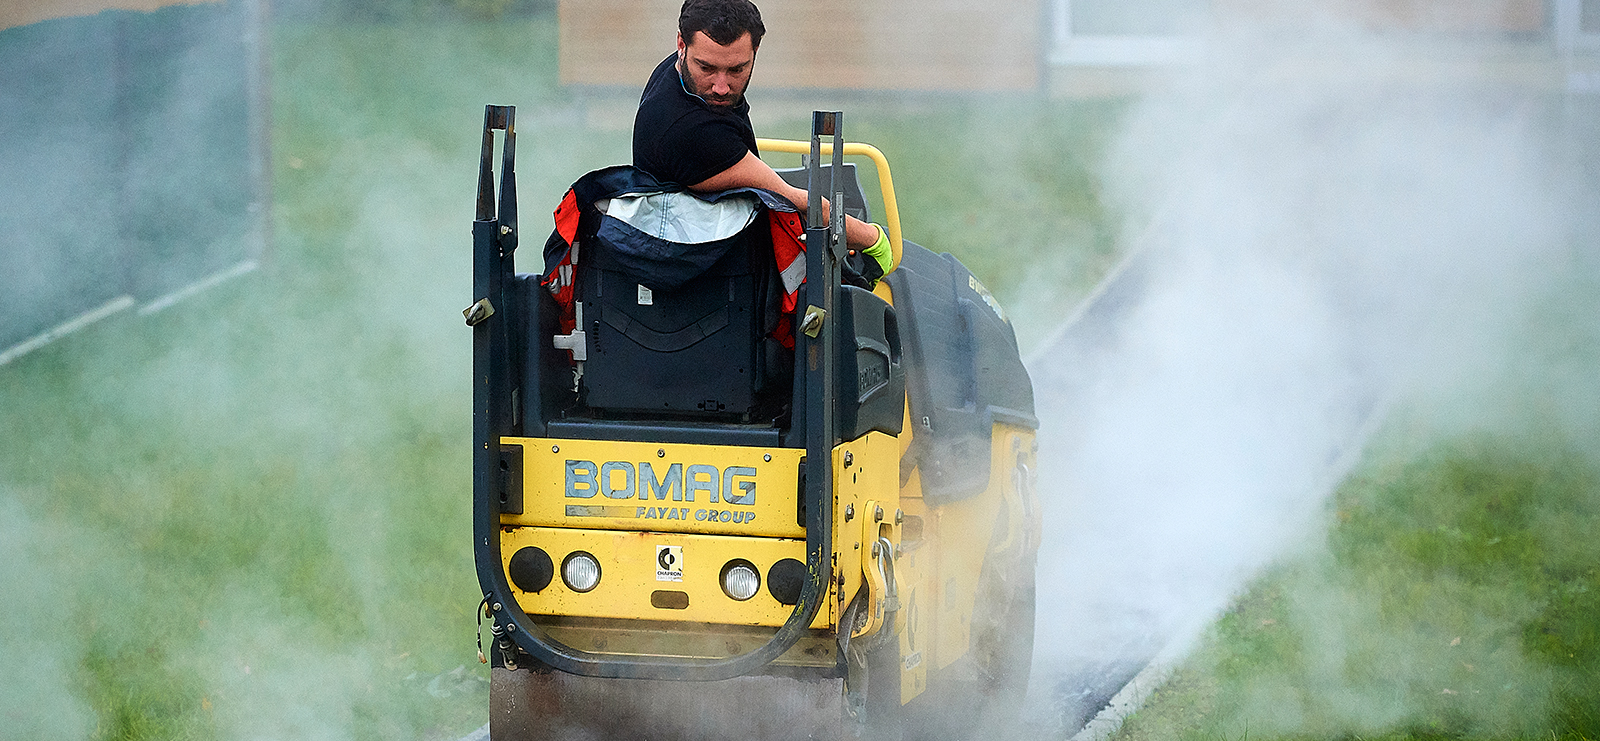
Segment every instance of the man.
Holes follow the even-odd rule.
[[[676,183],[698,192],[711,192],[743,187],[763,188],[782,195],[804,214],[808,206],[808,193],[787,183],[759,157],[744,95],[752,75],[757,50],[765,30],[757,7],[748,0],[685,0],[680,13],[677,51],[658,64],[643,92],[633,131],[634,165],[662,181]],[[887,271],[892,258],[886,232],[881,227],[846,216],[845,238],[852,251],[863,251]]]

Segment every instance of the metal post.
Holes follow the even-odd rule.
[[[806,307],[796,350],[805,353],[806,421],[806,518],[808,559],[809,581],[804,591],[819,590],[818,598],[827,593],[825,581],[832,578],[830,559],[832,534],[833,490],[832,452],[836,442],[834,371],[836,347],[834,339],[835,298],[839,291],[843,201],[838,193],[842,188],[842,112],[814,111],[810,155],[808,162],[808,205]],[[823,136],[832,136],[833,156],[829,182],[825,184],[821,175],[821,141]],[[823,192],[834,194],[831,219],[824,217],[821,201]]]

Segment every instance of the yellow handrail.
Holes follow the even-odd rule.
[[[871,145],[857,142],[845,142],[842,153],[848,156],[866,156],[872,160],[877,171],[884,204],[886,227],[892,252],[892,262],[887,273],[895,269],[900,264],[902,253],[901,228],[892,177],[887,159],[880,150]],[[764,138],[757,138],[757,145],[760,150],[796,154],[810,154],[810,143],[802,141]],[[821,155],[832,156],[832,142],[823,142],[821,146]]]

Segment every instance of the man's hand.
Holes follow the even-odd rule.
[[[891,270],[893,259],[893,251],[889,241],[887,230],[877,224],[869,224],[879,235],[878,239],[873,244],[862,249],[863,253],[878,263],[883,274],[887,274]]]
[[[853,248],[851,252],[861,249],[870,247],[877,243],[880,237],[878,229],[875,225],[861,221],[847,214],[844,219],[846,243]],[[824,220],[831,218],[831,204],[827,198],[822,199]],[[806,202],[802,200],[797,206],[803,214],[808,210]],[[796,189],[803,199],[807,194],[806,190]]]

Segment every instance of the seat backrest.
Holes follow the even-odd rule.
[[[843,164],[844,174],[845,207],[847,214],[864,222],[871,221],[870,213],[858,175],[855,163],[848,162]],[[808,169],[803,168],[781,169],[776,171],[783,180],[790,185],[802,189],[807,189],[808,181]],[[831,164],[824,164],[821,169],[822,177],[825,182],[830,178]]]
[[[775,270],[765,217],[728,239],[724,254],[702,273],[668,290],[650,290],[602,240],[592,238],[582,244],[583,259],[578,268],[578,293],[588,345],[581,386],[586,406],[598,411],[667,418],[698,418],[749,421],[760,399],[767,374],[763,372],[764,309],[769,302],[766,289]]]

